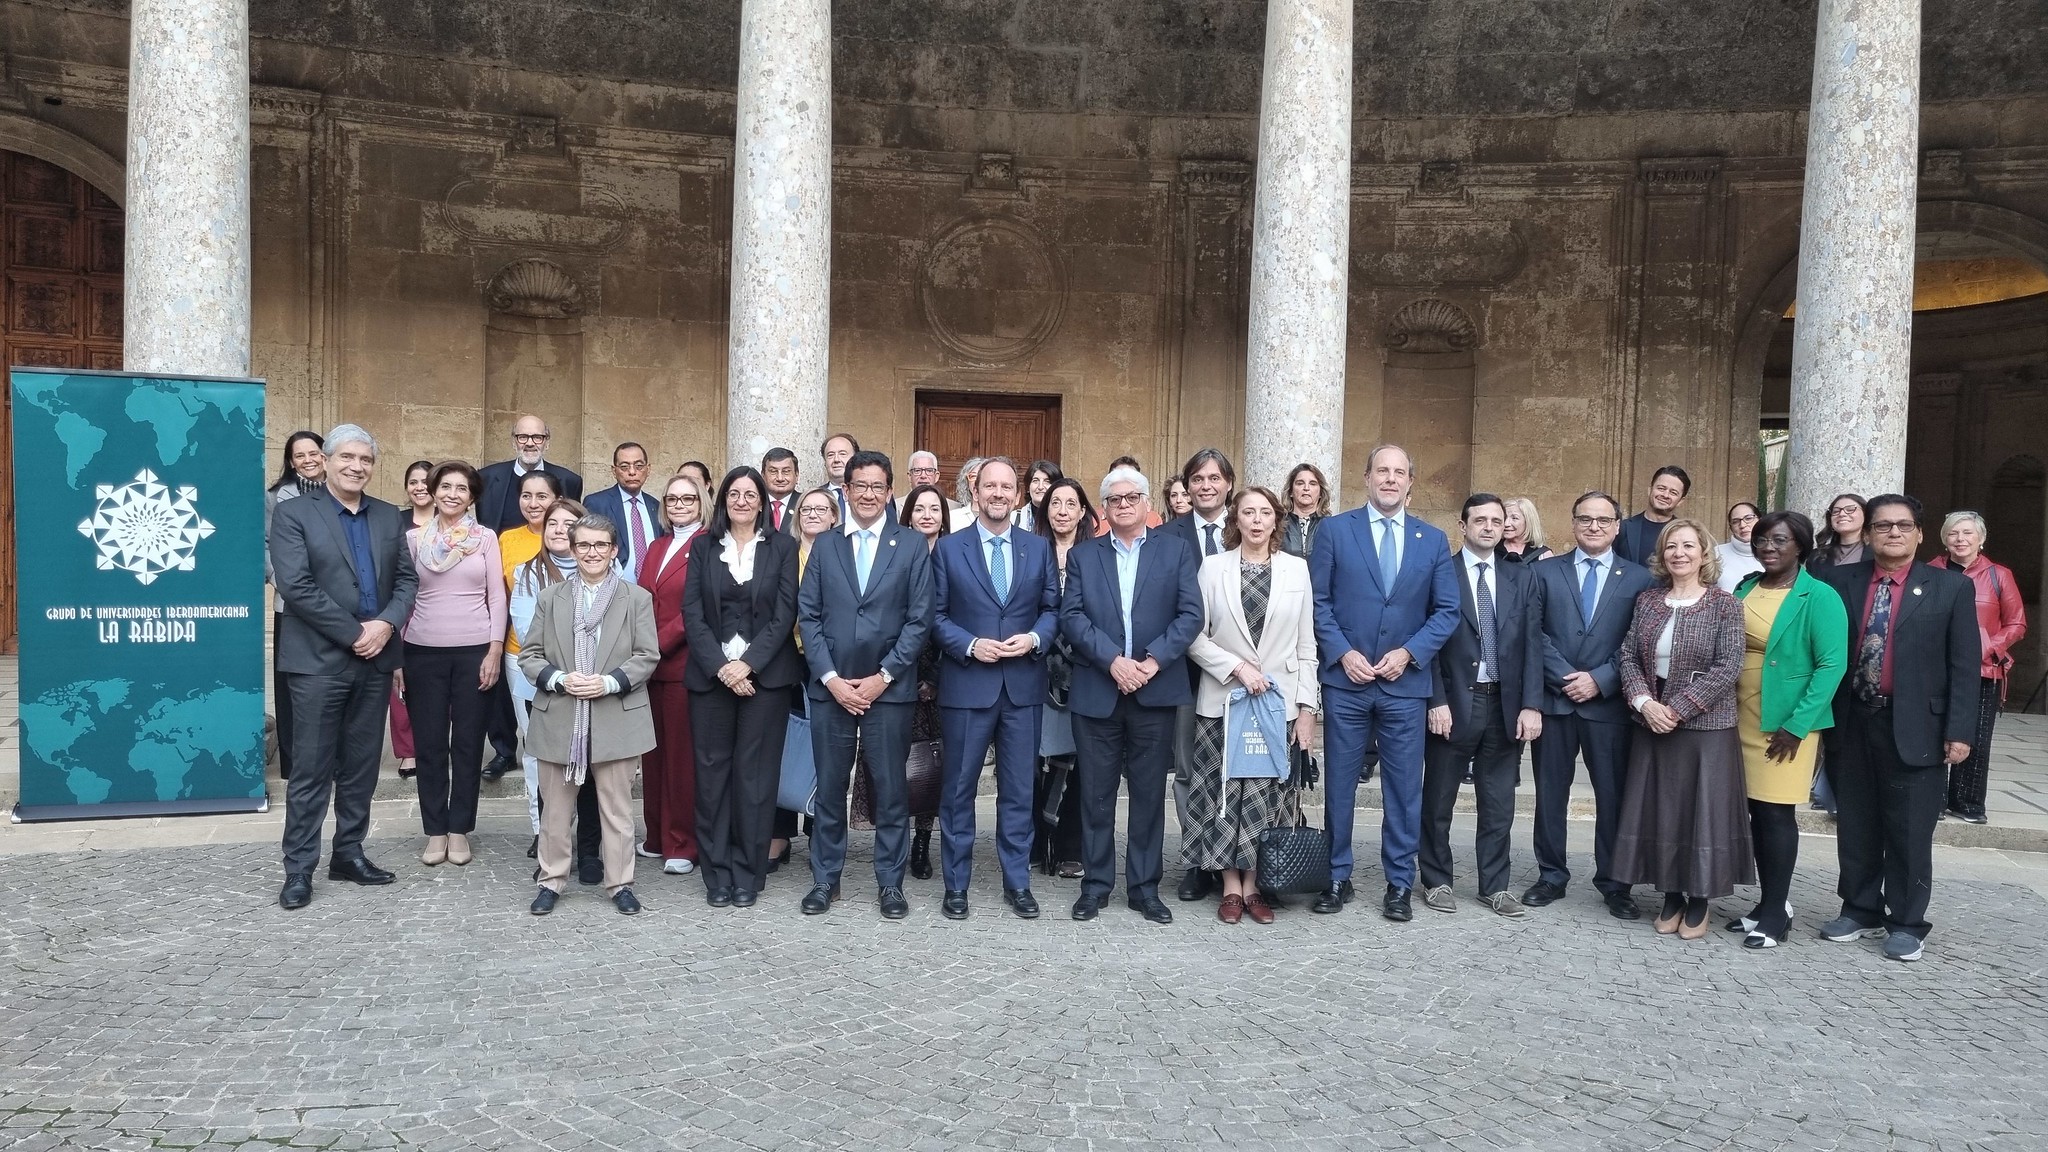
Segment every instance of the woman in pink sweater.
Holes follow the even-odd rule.
[[[414,730],[420,810],[427,842],[420,860],[428,865],[469,863],[473,855],[468,839],[476,823],[488,696],[501,674],[508,614],[507,595],[496,535],[475,520],[473,503],[481,487],[477,471],[462,460],[437,465],[427,480],[433,507],[432,519],[406,535],[420,583],[414,608],[404,633],[406,694]]]

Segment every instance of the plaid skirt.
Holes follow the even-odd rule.
[[[1299,794],[1285,779],[1223,779],[1224,722],[1220,718],[1197,717],[1185,816],[1189,824],[1183,831],[1183,866],[1208,870],[1254,868],[1257,860],[1256,837],[1267,828],[1291,826],[1299,822],[1300,807]]]

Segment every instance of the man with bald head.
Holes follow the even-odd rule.
[[[479,470],[482,480],[482,495],[475,510],[478,522],[498,532],[522,525],[525,521],[519,509],[517,495],[521,478],[531,471],[546,471],[559,478],[562,496],[581,501],[583,493],[583,478],[565,466],[544,460],[553,433],[544,420],[526,413],[515,421],[511,435],[514,452],[513,459],[488,464]]]

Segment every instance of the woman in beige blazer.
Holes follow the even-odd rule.
[[[634,915],[642,907],[632,891],[635,857],[632,779],[641,756],[655,747],[655,731],[647,684],[661,660],[651,593],[620,576],[614,564],[618,529],[604,516],[587,514],[575,522],[569,534],[579,578],[551,584],[536,597],[533,620],[520,643],[519,668],[537,687],[525,736],[527,750],[538,760],[542,805],[538,850],[540,887],[529,909],[535,915],[548,915],[565,887],[573,858],[571,831],[577,791],[586,778],[594,780],[602,828],[601,853],[606,890],[620,913]]]
[[[1224,714],[1232,689],[1241,686],[1254,695],[1277,691],[1288,704],[1294,745],[1305,749],[1312,745],[1320,699],[1310,577],[1306,561],[1280,550],[1281,502],[1269,489],[1253,486],[1237,492],[1224,536],[1227,550],[1205,559],[1199,574],[1206,624],[1190,645],[1189,655],[1202,669],[1197,692],[1197,727],[1183,843],[1186,867],[1221,871],[1224,891],[1217,918],[1234,925],[1248,914],[1257,924],[1271,924],[1274,913],[1256,885],[1256,839],[1261,830],[1297,823],[1300,798],[1288,779],[1224,779]]]

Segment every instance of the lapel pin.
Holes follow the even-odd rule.
[[[1912,590],[1913,594],[1917,596],[1923,593],[1923,586],[1915,586]]]

